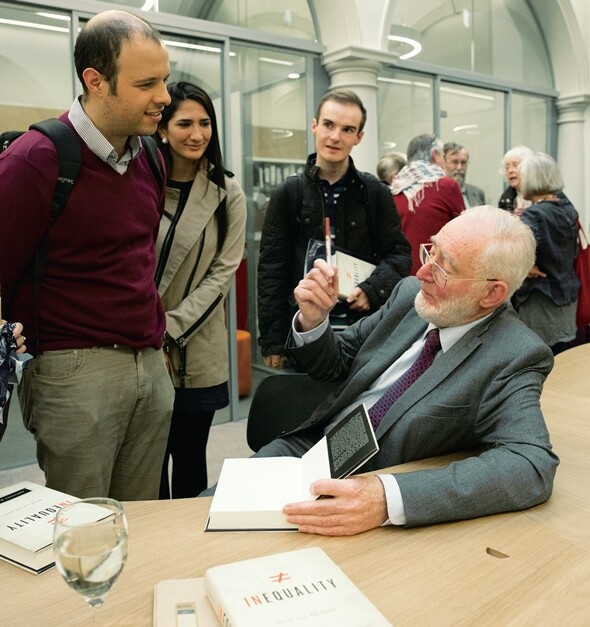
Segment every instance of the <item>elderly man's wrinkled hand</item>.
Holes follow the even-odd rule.
[[[294,292],[295,298],[299,307],[299,322],[303,331],[308,331],[318,326],[326,319],[338,300],[338,279],[336,269],[328,264],[322,259],[314,261],[314,266],[299,283]]]
[[[377,476],[364,476],[345,479],[323,479],[312,483],[312,493],[324,497],[317,500],[288,504],[283,509],[288,521],[297,525],[300,532],[332,536],[345,536],[354,535],[378,527],[387,520],[388,516],[385,494],[382,482]]]

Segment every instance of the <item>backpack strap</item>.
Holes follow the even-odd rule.
[[[298,236],[299,221],[298,220],[298,213],[302,207],[302,196],[303,174],[299,173],[288,176],[285,180],[285,191],[287,195],[287,202],[289,214],[289,218],[292,230],[292,241],[296,241]]]
[[[377,217],[378,195],[377,191],[379,188],[373,184],[371,186],[371,193],[369,190],[369,182],[363,172],[357,171],[359,178],[363,183],[366,201],[369,235],[371,241],[371,245],[374,258],[378,254],[375,252],[379,250],[379,238],[377,222]]]
[[[66,124],[54,117],[31,125],[29,129],[36,129],[51,139],[55,146],[58,162],[58,175],[51,204],[50,223],[58,217],[65,207],[80,170],[81,166],[81,151],[80,140],[76,132]],[[33,295],[35,322],[38,328],[38,305],[40,293],[40,288],[44,273],[48,247],[48,235],[46,231],[35,253],[33,269]],[[37,353],[39,352],[38,339],[39,335],[37,327]]]
[[[16,139],[22,135],[25,131],[5,131],[0,134],[0,153],[7,149],[12,143]]]
[[[51,206],[51,221],[55,220],[64,209],[81,167],[81,150],[79,137],[68,125],[54,118],[33,124],[28,128],[38,130],[51,139],[55,146],[58,160],[58,175]]]
[[[149,164],[153,174],[157,181],[161,190],[163,188],[165,181],[165,177],[161,167],[161,162],[159,154],[159,150],[155,141],[152,136],[141,136],[142,143],[146,151]]]

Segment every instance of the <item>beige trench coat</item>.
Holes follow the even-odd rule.
[[[247,210],[245,196],[239,184],[234,178],[226,177],[226,190],[219,190],[216,184],[207,179],[205,171],[202,167],[197,174],[182,214],[176,217],[179,195],[178,189],[167,188],[165,210],[160,225],[157,241],[158,264],[164,264],[158,284],[158,290],[166,312],[167,345],[172,368],[171,376],[175,387],[199,388],[217,385],[228,380],[228,358],[224,303],[232,279],[244,255],[245,231]],[[226,204],[228,223],[227,235],[221,252],[217,252],[218,233],[215,212],[223,197],[227,197]],[[185,373],[180,372],[182,351],[185,353]]]

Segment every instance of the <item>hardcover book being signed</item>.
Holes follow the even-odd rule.
[[[365,406],[361,404],[357,406],[342,419],[302,457],[256,457],[241,459],[226,459],[223,464],[218,483],[211,505],[206,527],[206,531],[251,530],[296,530],[296,525],[288,523],[282,509],[288,503],[317,499],[310,491],[311,484],[318,479],[346,477],[362,466],[368,459],[378,451],[378,445]]]

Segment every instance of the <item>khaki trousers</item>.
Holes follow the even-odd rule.
[[[35,435],[37,446],[37,459],[45,474],[47,486],[81,498],[107,496],[120,500],[158,499],[161,468],[167,442],[174,396],[174,391],[160,350],[150,349],[136,350],[125,347],[114,347],[45,351],[30,363],[18,388],[25,427]]]

